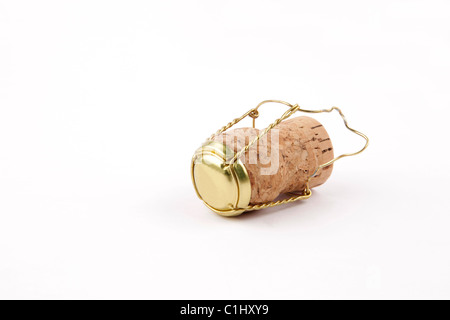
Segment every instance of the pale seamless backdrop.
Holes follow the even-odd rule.
[[[450,1],[444,1],[80,1],[0,1],[0,298],[76,299],[80,298],[195,299],[338,299],[450,298],[450,221],[448,160],[450,91]],[[265,99],[283,99],[307,108],[341,107],[352,125],[372,138],[370,148],[360,156],[338,162],[328,183],[315,190],[309,201],[229,219],[214,215],[197,199],[190,180],[189,165],[194,150],[214,131]],[[337,114],[318,117],[329,131],[337,153],[355,150],[364,143],[344,130]],[[260,127],[282,114],[284,109],[276,105],[262,107]]]

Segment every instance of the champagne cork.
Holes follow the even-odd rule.
[[[191,162],[191,177],[197,195],[209,209],[223,216],[236,216],[245,212],[259,210],[307,199],[312,195],[310,189],[325,183],[332,173],[334,162],[339,159],[360,154],[368,147],[369,139],[365,134],[350,127],[341,109],[335,106],[328,109],[314,110],[303,109],[298,105],[279,100],[264,100],[248,112],[225,125],[196,150]],[[329,113],[337,110],[347,129],[365,140],[365,145],[356,152],[343,154],[335,158],[330,137],[320,122],[308,116],[290,118],[295,112],[318,113]],[[290,107],[285,113],[262,131],[255,128],[241,128],[231,130],[231,128],[247,117],[253,118],[253,127],[259,115],[258,108],[267,103],[277,103]]]
[[[282,194],[292,192],[301,192],[305,190],[307,180],[317,169],[320,165],[332,160],[334,156],[332,143],[326,130],[317,120],[309,117],[302,116],[285,121],[280,124],[245,153],[239,159],[247,171],[251,188],[250,205],[259,204],[275,200]],[[241,150],[261,132],[254,128],[240,128],[229,131],[217,136],[212,140],[223,144],[236,153]],[[310,180],[309,187],[313,188],[322,184],[330,177],[332,170],[332,165],[322,169]]]
[[[233,216],[238,215],[259,205],[263,206],[277,200],[282,194],[300,192],[305,191],[307,181],[311,175],[316,174],[309,182],[309,188],[313,188],[322,184],[328,179],[332,171],[332,165],[328,166],[316,172],[319,166],[333,159],[334,155],[331,141],[324,127],[315,119],[308,117],[297,117],[282,122],[271,130],[245,152],[241,152],[262,133],[259,129],[251,128],[242,128],[230,130],[216,136],[204,144],[195,152],[191,165],[191,175],[197,195],[212,211],[224,216]]]

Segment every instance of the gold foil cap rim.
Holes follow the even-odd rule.
[[[191,170],[192,180],[197,194],[207,207],[219,214],[225,216],[235,216],[243,213],[245,208],[249,205],[251,196],[251,185],[248,173],[243,163],[239,160],[231,165],[227,165],[227,161],[236,154],[225,145],[215,141],[210,141],[205,144],[195,152],[192,162]]]

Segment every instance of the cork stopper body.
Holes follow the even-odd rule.
[[[257,143],[245,154],[239,159],[245,164],[251,183],[251,197],[250,204],[258,204],[275,200],[282,194],[290,192],[299,192],[305,189],[307,178],[315,172],[318,166],[333,159],[334,155],[331,141],[324,127],[315,119],[308,117],[298,117],[283,122]],[[215,137],[214,140],[225,144],[235,152],[239,151],[259,134],[260,130],[252,128],[239,128],[224,133]],[[310,189],[322,184],[330,177],[332,170],[332,165],[319,171],[317,175],[310,180]]]

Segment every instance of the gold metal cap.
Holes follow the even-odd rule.
[[[192,160],[191,174],[194,186],[198,196],[210,209],[219,214],[225,216],[236,216],[246,211],[238,208],[244,208],[249,205],[251,196],[251,185],[247,170],[241,161],[237,160],[233,165],[228,166],[226,160],[234,157],[235,153],[222,143],[210,141],[196,151]]]

